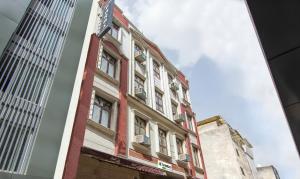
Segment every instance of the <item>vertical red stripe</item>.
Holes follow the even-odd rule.
[[[96,68],[97,59],[99,44],[99,39],[94,33],[91,37],[87,58],[84,71],[84,75],[83,80],[81,84],[81,88],[80,95],[74,122],[70,143],[67,156],[63,175],[63,179],[72,179],[76,178],[77,170],[79,162],[80,152],[81,148],[83,145],[84,136],[85,132],[87,118],[89,113],[93,85],[94,75]]]
[[[119,109],[117,125],[117,131],[116,142],[115,151],[116,155],[121,155],[126,156],[127,144],[127,98],[126,98],[128,86],[128,61],[124,56],[121,60],[120,65],[120,80],[119,93],[120,98]]]
[[[193,158],[191,146],[191,144],[189,136],[189,134],[186,138],[186,147],[190,156],[190,162],[189,162],[191,167],[192,175],[193,176],[195,176],[196,175],[195,170],[195,168]],[[181,105],[181,112],[183,115],[186,111],[186,107],[182,104]],[[184,124],[183,122],[183,127],[184,129],[188,129],[188,127],[187,120],[185,120]]]
[[[198,145],[200,148],[200,152],[201,162],[203,167],[204,173],[204,179],[207,179],[207,175],[205,166],[204,159],[201,147],[200,137],[199,132],[197,126],[197,124],[195,118],[193,118],[194,124],[196,128],[197,140]]]

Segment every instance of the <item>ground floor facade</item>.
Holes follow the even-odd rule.
[[[138,162],[128,158],[118,157],[91,149],[90,148],[82,147],[77,172],[76,179],[137,179],[183,179],[188,178],[184,173],[180,174],[174,171],[165,171],[155,167]]]

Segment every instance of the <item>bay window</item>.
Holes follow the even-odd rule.
[[[110,126],[110,119],[111,115],[112,103],[111,103],[104,99],[96,95],[94,101],[92,115],[92,120],[93,120],[98,123],[105,127],[109,128]]]
[[[110,77],[115,78],[116,68],[116,59],[114,58],[105,51],[103,51],[100,64],[100,70],[109,75]]]
[[[134,128],[135,128],[134,134],[137,135],[146,135],[146,121],[143,119],[137,116],[135,118],[135,124]]]
[[[167,140],[167,132],[164,130],[159,128],[158,130],[159,134],[159,151],[164,154],[167,155],[168,155]]]
[[[156,106],[156,110],[157,110],[161,112],[163,112],[163,105],[162,94],[157,91],[155,91]]]

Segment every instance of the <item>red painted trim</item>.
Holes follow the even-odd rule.
[[[128,29],[129,25],[129,22],[125,16],[124,16],[122,11],[119,7],[115,6],[114,5],[113,14],[113,15],[122,25]]]
[[[195,166],[194,163],[192,155],[191,143],[190,140],[189,135],[187,135],[186,140],[186,147],[188,152],[190,156],[190,162],[189,162],[191,167],[192,175],[192,176],[196,176]],[[186,112],[186,108],[182,103],[181,105],[181,113],[185,113]],[[187,130],[188,130],[188,128],[187,119],[183,124],[183,128]]]
[[[204,159],[201,146],[200,137],[199,132],[197,128],[197,124],[195,118],[193,118],[194,124],[196,128],[197,140],[198,146],[199,146],[201,161],[204,172],[204,179],[207,179],[207,175],[205,166]]]
[[[75,117],[71,138],[67,156],[63,175],[63,179],[72,179],[76,178],[77,170],[78,167],[81,148],[83,145],[85,131],[86,125],[87,117],[89,113],[93,85],[94,75],[96,69],[97,57],[98,53],[99,41],[98,37],[94,33],[91,37],[87,58],[84,71],[84,75],[83,80],[81,84],[81,88],[79,100]]]
[[[179,70],[177,71],[178,75],[177,77],[178,79],[181,83],[186,89],[189,89],[189,82],[186,78],[184,74],[180,71]]]
[[[119,108],[117,126],[117,132],[116,139],[115,154],[117,155],[121,155],[126,156],[127,148],[127,120],[127,105],[128,107],[127,100],[128,78],[128,60],[124,58],[122,58],[120,64],[121,71],[120,72],[120,87],[119,85],[120,97]]]

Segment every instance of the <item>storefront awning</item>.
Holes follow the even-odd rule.
[[[140,163],[135,161],[112,155],[98,151],[86,147],[82,147],[81,149],[81,153],[87,155],[88,155],[94,159],[106,162],[120,166],[135,170],[149,174],[159,175],[162,176],[166,176],[166,172],[160,170],[160,169],[143,164]]]

